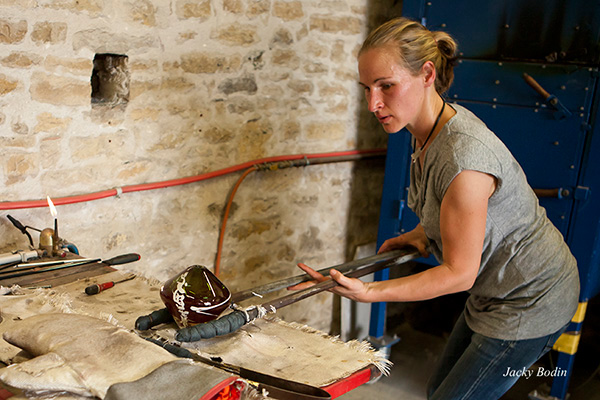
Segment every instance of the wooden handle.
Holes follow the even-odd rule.
[[[543,99],[547,99],[550,95],[534,78],[529,75],[525,73],[523,73],[523,77],[527,84],[528,84],[537,92],[545,98]]]

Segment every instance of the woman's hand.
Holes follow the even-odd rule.
[[[368,290],[368,284],[358,279],[347,277],[335,269],[330,269],[330,277],[326,277],[303,263],[299,263],[298,267],[308,274],[313,280],[305,282],[289,287],[288,290],[301,290],[327,280],[334,279],[339,285],[329,290],[329,291],[356,301],[367,302],[369,301],[367,296]]]
[[[415,247],[423,257],[428,257],[429,253],[427,249],[429,242],[420,223],[416,228],[411,231],[396,237],[386,240],[382,245],[378,251],[378,254],[385,252],[410,246]]]

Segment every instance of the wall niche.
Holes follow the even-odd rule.
[[[101,105],[110,106],[125,105],[129,102],[130,88],[130,74],[128,66],[128,56],[108,53],[94,55],[93,68],[91,80],[92,92],[91,99],[92,105]]]

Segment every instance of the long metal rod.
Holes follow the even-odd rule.
[[[102,259],[74,259],[67,261],[63,262],[49,263],[40,263],[37,265],[32,264],[32,266],[28,267],[18,267],[21,265],[28,265],[26,264],[21,264],[14,266],[11,268],[0,272],[0,279],[5,279],[22,276],[29,275],[34,273],[53,270],[62,268],[66,268],[84,264],[88,263],[97,262]]]
[[[259,315],[259,307],[268,311],[276,310],[335,287],[339,285],[334,279],[329,279],[307,288],[265,303],[258,307],[248,310],[248,315],[251,321]],[[413,249],[409,250],[399,250],[400,254],[396,253],[394,257],[388,257],[378,262],[373,262],[362,265],[344,275],[356,278],[397,265],[402,264],[420,257],[419,252]]]
[[[252,370],[242,367],[210,359],[190,350],[169,342],[163,338],[157,337],[145,337],[145,339],[164,348],[164,349],[177,356],[183,358],[188,358],[200,363],[208,365],[236,375],[242,378],[258,384],[260,390],[263,388],[267,390],[271,398],[286,400],[290,399],[297,400],[330,400],[331,396],[328,392],[321,388],[303,383],[297,382]]]
[[[88,261],[76,262],[54,266],[43,268],[45,267],[36,267],[32,269],[22,270],[24,269],[19,269],[18,272],[10,271],[15,273],[9,274],[0,274],[0,280],[10,279],[25,276],[36,274],[63,269],[70,268],[87,264],[91,264],[99,261]]]
[[[335,269],[344,274],[362,267],[366,267],[383,262],[390,262],[404,257],[407,253],[407,249],[395,250],[359,259],[333,266],[321,269],[316,271],[328,277],[330,269]],[[240,302],[247,299],[289,287],[313,279],[306,274],[301,274],[296,276],[272,282],[253,288],[237,292],[232,295],[232,303]]]
[[[332,278],[324,281],[293,293],[262,304],[248,307],[244,309],[238,309],[215,320],[185,328],[179,330],[175,336],[176,341],[188,342],[206,339],[231,333],[257,318],[281,308],[339,285]],[[419,258],[420,254],[417,250],[411,247],[357,260],[344,264],[318,271],[322,273],[334,268],[340,271],[344,271],[346,276],[356,278]],[[167,309],[160,309],[149,315],[138,318],[135,324],[137,330],[145,330],[162,323],[169,322],[172,318]],[[279,281],[247,291],[252,297],[254,291],[259,290],[263,292],[277,288],[289,286],[307,280],[307,274]],[[239,293],[236,297],[238,300],[243,297]]]
[[[129,253],[111,258],[107,260],[103,260],[99,258],[93,259],[75,259],[71,262],[64,264],[47,268],[40,267],[25,271],[22,271],[27,268],[22,268],[13,274],[3,275],[5,274],[0,275],[0,280],[4,280],[24,276],[63,269],[72,267],[101,262],[108,265],[118,265],[136,261],[140,259],[139,255],[135,253]]]

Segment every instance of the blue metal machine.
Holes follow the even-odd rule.
[[[588,300],[600,292],[600,125],[599,121],[600,1],[580,0],[501,0],[497,1],[463,0],[448,2],[433,2],[422,0],[403,0],[403,15],[420,21],[430,29],[447,31],[458,41],[460,56],[455,71],[455,81],[448,95],[448,100],[465,106],[481,118],[503,141],[521,164],[549,217],[563,234],[578,262],[581,284],[580,307],[568,330],[555,345],[558,355],[558,367],[568,371],[568,376],[554,379],[550,395],[560,399],[565,398]],[[385,177],[378,235],[379,246],[386,239],[412,229],[418,221],[406,205],[409,176],[410,135],[407,131],[389,135]],[[370,336],[379,339],[385,334],[386,303],[372,305]],[[375,279],[388,279],[387,272],[383,271]]]

